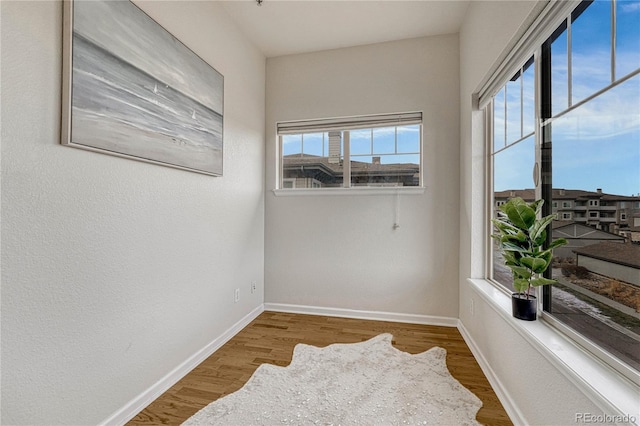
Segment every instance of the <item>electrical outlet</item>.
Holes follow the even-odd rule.
[[[235,290],[234,301],[237,302],[239,301],[240,297],[240,289],[238,288],[236,289]]]
[[[256,290],[256,281],[252,281],[251,286],[251,293],[254,293]]]

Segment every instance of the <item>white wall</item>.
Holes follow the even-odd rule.
[[[239,33],[216,2],[138,2],[143,9],[225,76],[224,155],[224,176],[218,178],[60,146],[62,2],[1,1],[2,167],[2,424],[95,424],[103,421],[257,307],[263,302],[264,222],[264,105],[265,57]],[[233,303],[234,288],[241,287],[241,302]],[[250,282],[256,280],[259,291],[250,294]]]
[[[394,313],[456,317],[458,310],[458,257],[459,116],[458,35],[445,35],[267,59],[266,177],[265,262],[265,302]],[[271,192],[276,182],[276,147],[275,124],[279,121],[406,111],[424,111],[424,157],[426,191],[422,195],[400,195],[400,229],[393,231],[396,195],[310,196],[277,197]]]
[[[562,424],[572,424],[576,422],[576,413],[601,414],[602,410],[586,397],[575,384],[570,381],[502,317],[482,298],[471,288],[467,278],[471,277],[482,278],[484,268],[484,230],[486,218],[484,200],[484,156],[482,114],[471,109],[471,94],[479,88],[483,78],[491,69],[511,39],[518,31],[536,6],[536,2],[520,1],[483,2],[471,2],[460,33],[460,81],[461,123],[460,256],[460,318],[464,327],[501,384],[508,390],[508,405],[515,410],[523,424],[539,425]]]
[[[583,255],[577,254],[577,265],[581,266],[595,273],[633,284],[640,287],[640,272],[637,267],[624,265]]]

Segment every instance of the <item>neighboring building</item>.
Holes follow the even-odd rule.
[[[628,243],[622,244],[610,242],[603,242],[573,250],[576,254],[577,265],[582,266],[595,273],[620,280],[629,283],[640,286],[640,245]]]
[[[343,186],[344,165],[342,159],[332,162],[332,158],[305,154],[294,154],[283,157],[283,179],[282,188],[308,188],[339,187]],[[374,156],[371,163],[355,161],[351,161],[351,186],[418,186],[420,181],[419,177],[420,169],[419,164],[381,164],[380,157]]]
[[[574,257],[574,250],[604,242],[623,244],[626,241],[624,236],[610,233],[598,230],[586,225],[574,222],[554,221],[552,225],[552,239],[564,238],[568,241],[567,245],[554,249],[554,256],[564,258]]]
[[[552,194],[553,203],[552,210],[557,216],[558,221],[569,222],[574,222],[585,225],[598,230],[631,238],[632,233],[635,233],[635,239],[640,240],[637,230],[632,230],[640,225],[633,221],[640,222],[640,196],[626,196],[603,193],[600,188],[594,192],[581,190],[553,189]],[[495,193],[494,197],[496,206],[503,204],[510,198],[518,196],[531,203],[535,198],[535,192],[532,188],[522,190],[508,190]]]
[[[633,217],[633,221],[631,226],[627,229],[621,229],[620,234],[625,236],[629,241],[640,244],[640,217]]]

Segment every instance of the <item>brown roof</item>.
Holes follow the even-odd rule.
[[[352,174],[363,173],[394,173],[413,174],[419,172],[419,165],[406,163],[394,164],[374,164],[365,162],[351,161],[351,170]],[[338,173],[342,173],[343,169],[342,160],[338,163],[330,163],[328,157],[319,156],[304,154],[294,154],[292,155],[284,156],[284,166],[288,167],[295,166],[315,166],[323,168],[328,172]]]
[[[552,197],[554,200],[597,199],[615,201],[613,200],[626,201],[636,201],[640,200],[640,196],[627,196],[603,193],[603,192],[556,188],[552,190]],[[516,196],[520,197],[527,201],[532,202],[535,198],[535,189],[514,189],[512,190],[508,190],[495,192],[494,198],[510,198]]]
[[[629,243],[603,242],[575,249],[573,252],[580,255],[623,265],[635,268],[640,270],[640,245]]]

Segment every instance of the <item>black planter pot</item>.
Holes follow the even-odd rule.
[[[537,297],[530,295],[527,299],[527,296],[522,294],[517,293],[513,293],[511,297],[512,299],[512,315],[516,318],[523,320],[530,321],[536,320],[537,316]]]

